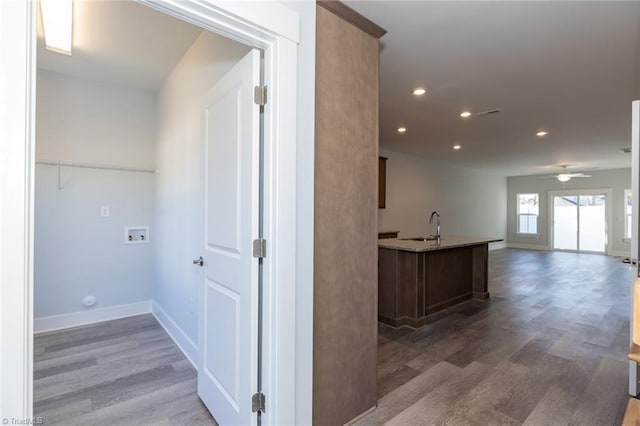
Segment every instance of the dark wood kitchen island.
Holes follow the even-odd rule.
[[[488,243],[502,241],[502,239],[493,239],[452,236],[448,235],[439,240],[419,241],[404,239],[384,239],[378,241],[378,320],[393,327],[408,326],[417,328],[427,323],[430,317],[435,313],[470,299],[485,300],[489,298],[488,285]]]

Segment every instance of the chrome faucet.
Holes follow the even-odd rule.
[[[439,241],[441,237],[440,217],[440,215],[437,211],[433,211],[431,214],[429,221],[429,224],[433,224],[434,215],[436,218],[436,237]]]

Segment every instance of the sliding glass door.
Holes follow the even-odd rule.
[[[553,249],[585,252],[606,253],[608,240],[607,233],[608,227],[607,192],[594,192],[580,191],[580,193],[573,193],[567,192],[550,194],[552,210]]]

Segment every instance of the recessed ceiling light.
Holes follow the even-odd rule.
[[[425,94],[427,89],[420,87],[413,89],[413,94],[417,96],[421,96]]]
[[[408,130],[404,127],[399,127],[397,130],[398,133],[404,133]]]
[[[542,137],[548,135],[548,132],[546,131],[540,131],[535,134],[539,137]]]
[[[467,111],[460,113],[460,117],[465,118],[467,118],[471,116],[472,115],[471,112]]]
[[[457,144],[453,146],[454,151],[455,150],[457,150],[461,149],[461,145]]]

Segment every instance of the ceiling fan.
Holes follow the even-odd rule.
[[[543,176],[543,178],[555,178],[559,181],[565,183],[563,182],[567,182],[573,178],[590,178],[593,176],[591,175],[587,175],[583,173],[569,173],[567,170],[567,166],[563,164],[562,168],[562,172],[556,175],[553,175]]]

